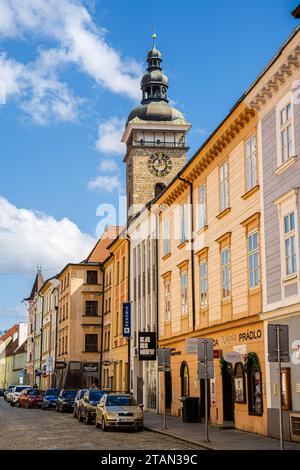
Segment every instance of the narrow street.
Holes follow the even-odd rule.
[[[164,450],[200,450],[195,446],[191,446],[175,439],[148,431],[134,432],[115,431],[106,433],[92,425],[88,426],[75,420],[70,413],[59,414],[54,410],[27,409],[11,407],[0,397],[0,450],[40,450],[44,449],[53,450],[114,450],[118,449],[129,450],[145,450],[149,449]]]

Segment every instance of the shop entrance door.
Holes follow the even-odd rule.
[[[170,412],[171,410],[172,398],[172,386],[171,373],[170,371],[166,371],[165,374],[165,405],[167,412]]]
[[[222,380],[223,402],[223,421],[230,422],[234,422],[234,413],[233,396],[232,373],[228,369],[228,367],[225,367],[222,373]]]

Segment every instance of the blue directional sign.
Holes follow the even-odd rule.
[[[131,335],[131,303],[127,302],[129,303],[123,303],[123,337],[130,337]]]

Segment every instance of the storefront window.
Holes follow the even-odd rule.
[[[244,365],[240,362],[235,365],[234,372],[234,392],[235,402],[238,403],[245,403],[245,383],[243,366]]]
[[[189,396],[189,373],[188,366],[186,362],[182,362],[181,367],[181,396],[184,397]]]
[[[263,411],[262,396],[262,382],[260,366],[258,358],[255,353],[249,353],[246,358],[246,362],[248,381],[248,405],[249,415],[262,415]]]
[[[291,410],[292,409],[291,390],[290,368],[284,368],[280,370],[282,371],[281,372],[282,387],[281,394],[282,408],[287,410]]]

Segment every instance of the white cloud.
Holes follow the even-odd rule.
[[[113,192],[116,189],[120,190],[121,186],[121,183],[118,177],[119,176],[107,176],[99,175],[89,181],[88,185],[89,189],[93,189],[105,191],[109,192]]]
[[[46,214],[22,208],[18,208],[12,204],[5,198],[0,196],[0,272],[4,273],[9,272],[16,272],[24,270],[34,270],[39,265],[50,268],[59,266],[63,267],[66,263],[74,261],[80,261],[86,257],[96,240],[87,234],[81,232],[76,224],[66,218],[58,220],[51,216]]]
[[[125,151],[125,144],[121,143],[121,138],[125,128],[125,120],[113,117],[107,121],[100,124],[98,128],[98,139],[96,142],[96,148],[101,152],[107,154],[124,155]]]
[[[76,100],[65,83],[60,83],[58,75],[61,67],[71,64],[76,65],[80,70],[93,78],[98,84],[112,92],[122,94],[134,99],[139,98],[139,78],[142,72],[141,66],[132,60],[123,59],[118,51],[107,43],[104,30],[96,25],[89,11],[81,0],[0,0],[0,37],[9,38],[26,39],[30,36],[49,39],[56,42],[55,48],[37,51],[35,62],[25,64],[15,61],[11,63],[7,59],[5,65],[6,73],[1,72],[0,79],[3,74],[8,91],[7,96],[27,92],[31,85],[31,92],[35,99],[22,107],[28,112],[38,116],[46,114],[44,108],[36,113],[35,109],[40,106],[39,96],[42,88],[42,95],[47,97],[42,103],[54,100],[55,105],[47,105],[52,112],[56,111],[60,119],[71,120],[75,117],[75,108]],[[40,89],[35,93],[35,87],[41,80]]]
[[[112,159],[102,159],[100,162],[99,166],[99,170],[102,172],[106,172],[109,173],[118,170],[118,165],[116,161]]]

